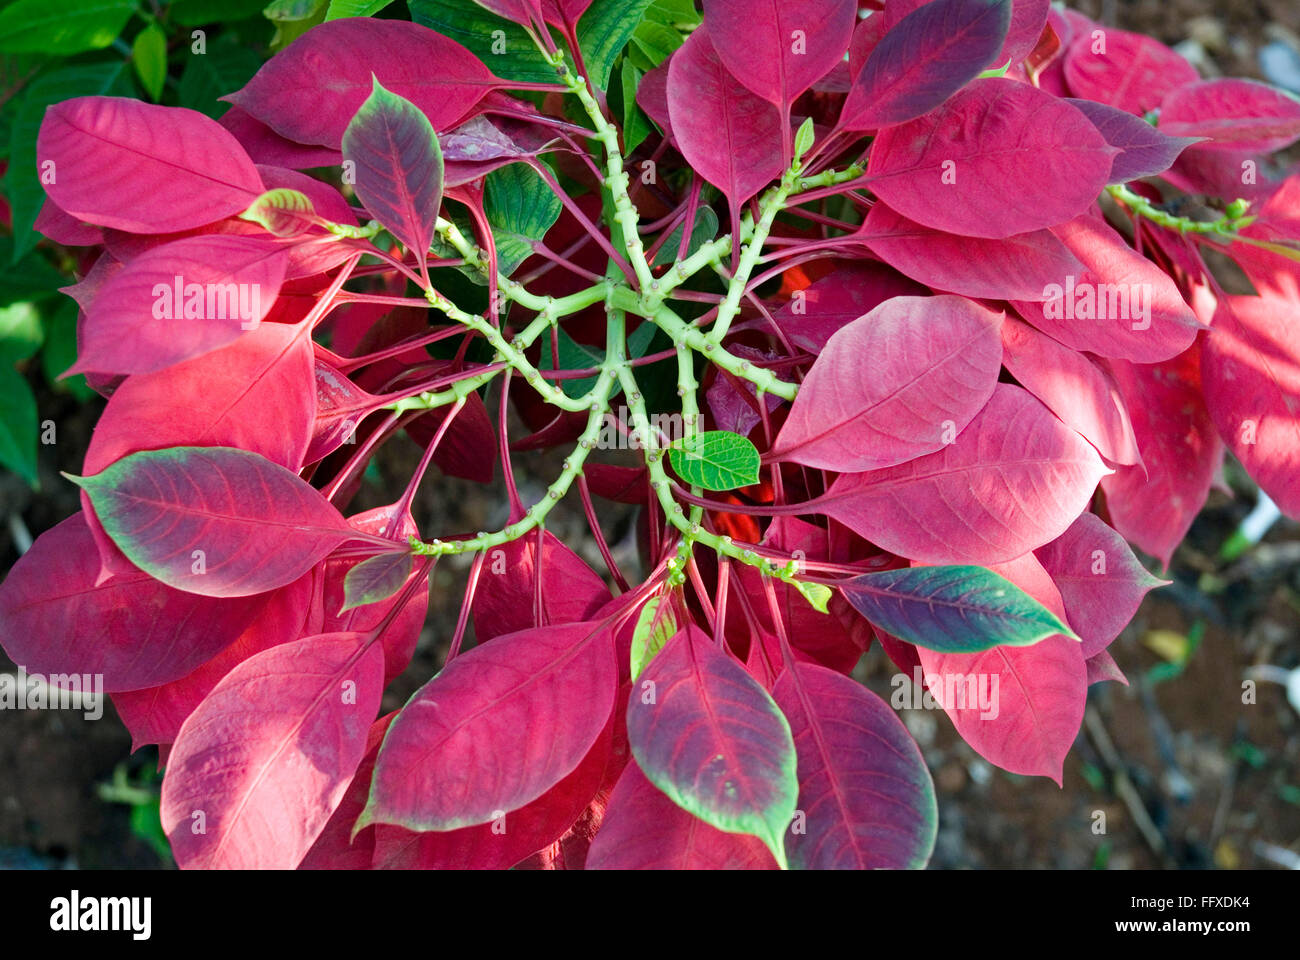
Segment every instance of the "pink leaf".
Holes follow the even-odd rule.
[[[1202,345],[1202,378],[1205,403],[1221,437],[1251,476],[1288,516],[1300,519],[1300,352],[1297,348],[1297,327],[1300,322],[1300,298],[1267,295],[1226,297],[1219,302],[1212,327]]]
[[[424,112],[435,129],[448,129],[469,116],[476,105],[497,83],[490,71],[470,51],[454,41],[420,25],[398,20],[346,18],[323,23],[303,35],[267,62],[244,88],[226,98],[288,140],[338,149],[349,121],[371,93],[373,77]],[[321,84],[319,68],[328,63],[329,83]]]
[[[1017,65],[1034,49],[1046,23],[1051,0],[1014,0],[1009,28],[1003,45],[997,56],[991,59],[993,67],[1001,67],[1009,62],[1013,66]],[[931,5],[930,0],[889,0],[882,14],[875,15],[884,19],[887,28],[891,28],[920,7]]]
[[[1097,482],[1107,471],[1096,451],[1082,438],[1064,426],[1041,403],[1019,387],[999,383],[987,405],[953,441],[941,451],[886,469],[840,476],[816,508],[888,551],[925,563],[989,564],[1016,558],[1059,536],[1088,504]]]
[[[998,333],[1002,316],[961,297],[944,295],[927,297],[895,297],[833,334],[803,383],[769,457],[774,460],[791,460],[809,466],[843,472],[857,472],[892,466],[941,449],[952,433],[962,430],[991,397],[1002,363]],[[874,358],[870,377],[862,376],[863,357]]]
[[[534,801],[573,771],[587,754],[610,718],[618,676],[611,635],[604,624],[585,622],[526,630],[493,639],[455,658],[408,702],[392,725],[378,760],[370,800],[358,824],[389,823],[415,830],[448,830],[485,823]]]
[[[417,833],[395,826],[376,824],[374,866],[385,869],[509,869],[532,854],[559,840],[585,810],[600,787],[610,756],[615,720],[612,716],[599,739],[575,770],[536,800],[489,823],[452,830]]]
[[[704,178],[724,192],[734,209],[779,175],[782,167],[781,150],[782,115],[777,107],[750,91],[737,86],[714,49],[705,27],[698,27],[669,61],[667,94],[673,133],[684,157]]]
[[[935,111],[917,119],[881,131],[873,145],[867,171],[872,190],[893,209],[920,224],[966,236],[1001,238],[1052,226],[1077,216],[1092,204],[1108,180],[1115,151],[1077,108],[1028,85],[1004,78],[989,78],[972,82]],[[1003,189],[1008,181],[1018,184],[1014,192]]]
[[[998,646],[975,654],[944,654],[918,647],[927,687],[948,714],[961,737],[986,760],[1009,772],[1033,776],[1047,776],[1061,784],[1064,759],[1080,728],[1086,699],[1087,678],[1081,644],[1063,636],[1055,636],[1026,647]],[[990,568],[1050,608],[1061,606],[1050,579],[1031,555]]]
[[[1111,360],[1110,368],[1131,417],[1143,464],[1119,468],[1115,474],[1102,480],[1111,522],[1126,539],[1160,559],[1167,568],[1171,555],[1203,505],[1224,450],[1202,397],[1196,351],[1190,351],[1174,359],[1154,366]]]
[[[93,475],[118,459],[140,450],[179,446],[213,446],[236,447],[256,453],[293,471],[301,468],[315,411],[311,374],[312,350],[309,338],[300,330],[279,324],[264,324],[225,347],[155,372],[131,375],[117,390],[96,425],[86,456],[83,472]],[[202,399],[202,404],[177,401],[185,397]]]
[[[352,828],[366,803],[377,755],[387,730],[398,712],[394,711],[375,721],[368,732],[365,745],[365,753],[347,790],[330,819],[311,848],[300,863],[298,870],[365,870],[371,868],[376,844],[376,831],[372,829],[363,831],[353,839]]]
[[[772,855],[757,837],[721,831],[679,807],[647,779],[636,763],[627,766],[616,786],[587,858],[588,869],[653,870],[770,870],[778,868]]]
[[[875,203],[858,235],[871,251],[903,274],[932,288],[973,297],[996,299],[1041,300],[1046,287],[1064,275],[1082,272],[1082,265],[1062,242],[1047,229],[998,239],[965,237],[925,227],[902,216],[882,202]]]
[[[933,785],[919,748],[892,708],[852,679],[819,666],[797,663],[783,672],[772,695],[790,723],[798,755],[799,807],[806,817],[803,831],[792,831],[785,842],[792,867],[804,869],[894,869],[923,867],[932,852],[937,830],[938,814]]]
[[[856,261],[840,265],[833,272],[794,294],[790,302],[774,313],[775,320],[792,343],[813,354],[820,353],[833,334],[852,321],[866,314],[891,297],[923,295],[927,292],[925,288],[886,265],[869,261]],[[873,209],[882,209],[883,205],[877,204]]]
[[[990,66],[998,66],[993,60],[1003,46],[1011,20],[1012,0],[932,0],[891,25],[857,73],[840,117],[840,126],[849,130],[871,130],[911,120],[933,110]]]
[[[370,214],[422,261],[429,248],[442,197],[443,161],[434,129],[423,113],[410,101],[385,89],[375,77],[372,92],[349,123],[342,140],[344,159],[354,165],[356,194]]]
[[[788,112],[791,102],[840,62],[851,40],[857,4],[852,0],[768,0],[758,3],[748,0],[703,0],[704,25],[725,68],[751,92]]]
[[[81,97],[57,103],[47,111],[37,142],[38,162],[53,173],[46,187],[51,200],[71,216],[97,225],[142,233],[172,232],[196,227],[234,214],[246,208],[264,189],[253,164],[236,139],[215,121],[193,110],[146,104],[134,99],[107,97]]]
[[[1117,107],[1133,114],[1142,115],[1160,106],[1163,96],[1179,87],[1200,80],[1196,70],[1187,60],[1156,40],[1140,34],[1094,25],[1093,29],[1079,31],[1071,42],[1064,65],[1065,79],[1073,95]]]
[[[1113,163],[1109,183],[1122,183],[1162,173],[1168,169],[1185,149],[1198,141],[1194,136],[1186,137],[1170,136],[1164,129],[1158,130],[1137,116],[1117,108],[1089,100],[1071,99],[1070,103],[1086,115],[1110,145],[1120,150]]]
[[[172,587],[209,596],[245,596],[265,592],[296,580],[332,550],[349,539],[362,539],[322,495],[294,474],[256,454],[228,447],[176,447],[132,454],[92,476],[75,479],[87,491],[101,526],[136,566]]]
[[[1050,289],[1045,287],[1040,302],[1014,302],[1017,311],[1034,326],[1071,348],[1143,363],[1163,361],[1188,349],[1201,326],[1172,279],[1151,261],[1132,250],[1112,228],[1097,218],[1081,216],[1052,230],[1084,265],[1084,272],[1058,277]]]
[[[382,686],[382,653],[356,634],[325,634],[273,647],[245,661],[222,680],[184,724],[169,757],[162,792],[161,818],[179,865],[186,868],[293,869],[303,859],[337,807],[365,751],[367,734],[378,710]]]
[[[247,237],[212,235],[180,240],[143,253],[105,283],[89,310],[75,372],[144,373],[159,370],[228,344],[259,323],[275,303],[284,275],[286,260],[281,248],[269,242]]]
[[[1153,588],[1168,583],[1151,575],[1139,562],[1121,536],[1093,513],[1084,513],[1057,539],[1035,551],[1035,556],[1051,576],[1060,593],[1066,615],[1081,638],[1084,659],[1089,659],[1102,652],[1130,621],[1147,593]]]
[[[1205,137],[1208,141],[1198,146],[1199,150],[1221,150],[1269,153],[1282,149],[1300,139],[1300,101],[1276,88],[1252,80],[1226,78],[1191,83],[1172,90],[1164,97],[1160,110],[1159,130],[1167,135],[1178,137]]]
[[[1109,462],[1133,465],[1141,460],[1129,415],[1117,388],[1108,374],[1083,354],[1064,346],[1014,317],[1007,317],[1002,324],[1003,363],[1011,374],[1066,424],[1087,439]]]
[[[112,699],[120,717],[131,733],[133,750],[150,743],[169,744],[175,741],[183,723],[220,681],[237,666],[262,651],[321,631],[313,620],[312,602],[316,586],[316,572],[310,572],[296,581],[266,596],[264,604],[258,607],[256,617],[235,640],[202,665],[176,680],[147,688],[116,693]]]
[[[11,570],[0,589],[0,635],[9,658],[32,673],[79,675],[83,673],[102,675],[103,689],[112,692],[143,689],[176,680],[201,666],[235,640],[263,607],[262,598],[231,599],[203,597],[173,589],[138,571],[99,581],[100,560],[84,516],[79,512],[43,534]]]
[[[537,626],[572,623],[591,619],[611,598],[610,591],[603,581],[584,561],[553,534],[546,532],[543,536],[540,595],[540,623],[535,616],[538,545],[535,532],[490,550],[482,568],[472,608],[475,633],[479,643]]]

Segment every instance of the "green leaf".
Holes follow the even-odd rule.
[[[47,315],[44,326],[45,342],[41,354],[42,370],[47,381],[55,391],[69,393],[84,402],[98,395],[89,386],[84,375],[79,374],[63,379],[58,378],[75,363],[77,356],[77,319],[79,310],[77,304],[70,299],[64,298],[52,313]]]
[[[390,4],[393,0],[330,0],[325,20],[328,21],[351,17],[369,17],[381,11]]]
[[[142,85],[152,100],[156,102],[160,100],[167,75],[167,42],[165,32],[155,23],[149,25],[136,36],[132,46],[132,62]]]
[[[338,614],[357,607],[375,603],[393,596],[406,582],[412,570],[412,555],[408,552],[394,552],[375,555],[353,566],[346,575],[344,581],[344,603]]]
[[[556,82],[555,73],[520,26],[493,14],[469,0],[411,0],[408,4],[412,19],[462,44],[481,59],[497,76],[511,80],[533,82]],[[596,0],[579,21],[577,31],[590,79],[601,89],[607,88],[615,61],[641,21],[650,0]]]
[[[178,85],[178,94],[180,105],[200,111],[216,120],[229,108],[230,104],[219,102],[218,98],[241,88],[248,82],[261,66],[262,58],[253,50],[237,41],[229,34],[223,34],[209,41],[204,54],[189,54]]]
[[[110,46],[122,31],[136,7],[134,0],[18,0],[0,11],[0,52],[30,52],[51,55],[69,55]]]
[[[0,365],[8,366],[33,356],[42,344],[44,336],[40,315],[36,308],[29,302],[19,302],[0,309]]]
[[[287,46],[311,28],[324,21],[325,17],[327,0],[273,0],[263,11],[263,15],[277,27],[271,42],[271,48],[277,51]]]
[[[1056,615],[1012,583],[988,568],[966,565],[916,567],[865,574],[840,584],[843,595],[868,621],[900,639],[943,653],[975,653],[1000,645],[1027,646],[1057,634],[1079,639]]]
[[[561,328],[557,328],[557,352],[560,366],[553,368],[549,337],[543,337],[541,341],[541,370],[581,370],[599,366],[604,362],[604,355],[595,349],[578,343]],[[644,356],[658,329],[653,323],[645,322],[626,338],[628,355],[633,358]],[[561,390],[568,396],[575,399],[581,398],[596,384],[597,376],[593,375],[579,379],[566,379],[558,381]],[[616,385],[610,394],[611,399],[621,393],[621,386]]]
[[[621,94],[622,105],[624,152],[629,155],[654,129],[650,121],[636,103],[636,93],[644,73],[625,57],[621,67],[619,90]]]
[[[4,178],[4,192],[12,207],[14,244],[0,262],[5,263],[16,262],[34,246],[39,237],[32,229],[45,197],[37,166],[36,140],[47,106],[75,97],[99,95],[131,95],[132,91],[125,61],[117,61],[64,67],[40,76],[23,93],[10,135],[10,162]]]
[[[184,26],[200,26],[216,22],[229,23],[261,15],[263,9],[267,4],[267,0],[177,0],[168,8],[171,20]]]
[[[277,188],[264,192],[245,210],[238,215],[240,219],[258,224],[275,236],[287,238],[297,236],[305,231],[311,222],[308,218],[315,215],[314,207],[309,197],[299,191],[288,188]]]
[[[496,241],[499,272],[508,276],[533,253],[534,243],[541,241],[558,218],[562,208],[561,202],[539,174],[526,164],[514,163],[490,172],[485,179],[484,210]]]
[[[760,456],[755,446],[746,438],[732,432],[719,430],[704,432],[683,438],[669,448],[669,457],[673,468],[684,481],[691,485],[712,491],[727,491],[754,484],[759,480]]]
[[[12,365],[0,364],[0,465],[8,468],[24,478],[34,489],[37,485],[37,461],[38,417],[35,399],[25,379]]]
[[[689,256],[717,236],[719,225],[718,217],[708,205],[697,207],[685,256]],[[676,260],[684,226],[683,222],[677,226],[655,255],[653,266],[671,264]]]
[[[995,68],[984,71],[978,75],[977,79],[990,78],[1000,78],[1006,75],[1011,65],[1011,61],[1009,61],[1000,68]]]
[[[796,159],[801,159],[813,145],[815,134],[812,118],[808,117],[801,125],[796,134],[794,142],[794,155]]]
[[[67,285],[68,280],[56,270],[42,257],[34,253],[27,254],[11,265],[14,240],[8,237],[0,237],[0,308],[24,301],[50,298],[58,295],[60,287]]]
[[[646,665],[678,631],[677,621],[671,605],[664,605],[661,597],[655,597],[648,601],[642,609],[635,627],[631,647],[630,659],[631,663],[631,678],[634,682]]]

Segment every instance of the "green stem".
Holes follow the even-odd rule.
[[[581,471],[587,457],[598,441],[614,385],[626,368],[625,313],[612,308],[608,313],[607,336],[607,357],[592,392],[587,424],[570,456],[565,460],[560,475],[548,488],[544,496],[528,510],[522,519],[494,533],[480,533],[472,538],[453,541],[434,540],[426,543],[412,537],[410,543],[413,552],[418,555],[435,556],[479,552],[514,540],[541,525],[551,510],[565,495]]]
[[[1151,201],[1121,184],[1106,186],[1108,193],[1134,213],[1168,229],[1183,233],[1210,235],[1231,239],[1236,237],[1237,232],[1254,221],[1256,217],[1246,216],[1247,202],[1239,199],[1230,204],[1228,211],[1218,218],[1210,221],[1199,221],[1171,214],[1157,206]]]

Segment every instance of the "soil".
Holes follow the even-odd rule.
[[[1167,573],[1175,584],[1148,597],[1135,619],[1110,649],[1131,683],[1092,686],[1085,725],[1066,762],[1063,784],[1006,774],[983,761],[958,738],[943,713],[909,710],[902,714],[926,755],[938,789],[940,833],[932,865],[938,868],[1274,868],[1300,853],[1300,717],[1278,684],[1259,682],[1256,703],[1243,705],[1242,680],[1256,664],[1300,667],[1300,525],[1283,520],[1242,560],[1228,566],[1215,559],[1219,548],[1254,502],[1250,485],[1229,471],[1239,496],[1216,490]],[[130,756],[130,739],[109,706],[102,720],[90,721],[71,711],[6,712],[0,727],[0,867],[159,867],[164,862],[132,828],[129,807],[100,800],[97,789],[123,764],[130,779],[150,776],[158,761],[153,747]],[[1263,78],[1257,51],[1277,41],[1300,49],[1300,6],[1292,0],[1077,0],[1075,8],[1106,23],[1153,34],[1188,55],[1207,73]],[[0,473],[0,517],[18,517],[33,537],[78,509],[76,494],[57,471],[78,472],[101,401],[82,406],[34,381],[42,416],[58,424],[58,442],[41,450],[41,491],[35,494],[10,474]],[[385,696],[384,711],[396,708],[440,665],[459,612],[465,565],[444,561],[435,570],[430,612],[413,665]],[[415,507],[422,529],[488,529],[500,522],[501,490],[430,476]],[[390,444],[378,464],[382,482],[362,487],[357,508],[386,503],[411,468],[416,448]],[[1196,628],[1205,633],[1180,675],[1157,683],[1152,673],[1167,663],[1147,642],[1157,630],[1185,637]],[[548,527],[600,568],[599,556],[581,517],[560,507]],[[558,468],[558,456],[526,453],[517,462],[527,501]],[[628,515],[610,510],[605,530],[626,570],[636,572]],[[874,649],[858,666],[861,679],[887,699],[894,667]],[[13,532],[0,531],[0,570],[7,570],[18,556]],[[0,672],[14,669],[0,654]]]

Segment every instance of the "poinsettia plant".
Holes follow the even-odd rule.
[[[936,796],[920,752],[893,708],[851,676],[872,645],[925,687],[973,749],[1003,770],[1060,779],[1092,682],[1125,679],[1107,649],[1158,580],[1128,544],[1166,563],[1204,501],[1227,448],[1285,513],[1300,517],[1300,177],[1281,178],[1269,156],[1300,138],[1300,102],[1261,83],[1209,80],[1164,45],[1031,0],[793,0],[779,4],[629,0],[412,1],[414,20],[343,18],[309,29],[232,94],[223,117],[109,97],[82,97],[50,107],[38,136],[50,237],[94,249],[71,295],[80,304],[78,371],[108,399],[79,476],[83,510],[43,535],[0,588],[0,628],[6,653],[32,673],[99,673],[137,745],[159,744],[165,764],[161,818],[182,867],[911,867],[925,864],[936,840]],[[431,567],[448,554],[470,558],[463,606],[444,666],[398,711],[378,717],[384,687],[407,668],[426,613]],[[499,530],[417,529],[411,505],[428,468],[486,483],[503,475],[508,514]],[[423,448],[418,467],[389,507],[349,512],[367,466],[400,433]],[[600,524],[602,498],[637,510],[641,576],[620,569]],[[545,527],[561,500],[584,511],[606,569],[598,572]],[[540,499],[526,503],[511,457],[561,447],[564,461]],[[1255,292],[1224,290],[1225,254]],[[636,33],[652,8],[660,30]]]

